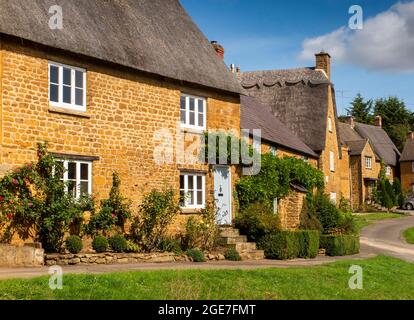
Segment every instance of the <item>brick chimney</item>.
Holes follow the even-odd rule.
[[[407,140],[410,141],[414,141],[414,132],[412,131],[410,131],[407,136]]]
[[[224,55],[225,51],[223,47],[216,41],[211,41],[211,43],[217,54],[220,58],[224,60]]]
[[[315,54],[316,58],[316,69],[321,70],[323,70],[326,74],[330,81],[331,57],[329,54],[322,51],[321,53]]]
[[[348,116],[344,118],[345,122],[346,123],[350,125],[353,130],[355,126],[355,118],[352,116]]]
[[[374,125],[378,127],[382,127],[382,117],[380,116],[376,116],[374,121]]]

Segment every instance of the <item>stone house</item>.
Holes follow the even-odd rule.
[[[111,186],[111,175],[115,170],[120,174],[123,194],[132,200],[135,211],[145,193],[168,186],[187,195],[177,226],[189,215],[198,213],[210,199],[219,198],[224,219],[217,222],[225,224],[231,223],[235,213],[232,195],[238,174],[236,166],[215,166],[193,161],[196,156],[182,147],[198,143],[205,130],[225,130],[240,133],[240,85],[213,48],[177,0],[106,1],[2,0],[0,6],[0,174],[36,159],[36,144],[48,140],[50,151],[63,161],[67,171],[62,179],[71,182],[68,191],[77,196],[92,192],[98,200],[107,197]],[[63,28],[51,29],[49,9],[57,3],[61,6],[63,14]]]
[[[255,98],[265,105],[269,106],[273,114],[292,132],[298,137],[318,155],[318,168],[323,172],[325,177],[326,191],[334,202],[338,203],[341,196],[349,199],[349,173],[342,168],[347,166],[349,160],[346,147],[341,146],[339,135],[337,131],[338,123],[334,87],[330,80],[331,69],[330,62],[331,58],[329,54],[322,52],[316,55],[316,66],[309,68],[244,72],[239,73],[238,77],[243,89],[244,94]]]
[[[410,193],[414,192],[414,133],[410,132],[407,138],[400,160],[400,168],[401,184],[404,191]]]
[[[353,117],[347,117],[344,123],[339,123],[339,128],[341,143],[349,149],[349,156],[350,160],[349,167],[350,178],[351,202],[353,209],[359,209],[366,203],[372,202],[372,192],[376,184],[380,177],[381,171],[384,168],[386,178],[392,181],[398,174],[397,170],[400,153],[385,131],[382,128],[382,121],[381,117],[376,117],[375,125],[368,125],[355,122]]]
[[[262,154],[272,153],[274,155],[282,157],[286,156],[293,157],[309,162],[309,164],[316,168],[318,164],[318,160],[319,156],[298,137],[287,128],[279,119],[275,117],[270,108],[260,103],[256,98],[243,95],[241,97],[241,129],[248,129],[251,133],[256,129],[261,129],[261,144],[255,144],[252,136],[249,141],[257,151]],[[290,194],[286,197],[282,199],[274,199],[274,212],[279,215],[282,228],[292,230],[298,229],[300,225],[300,215],[302,211],[307,190],[301,186],[292,184]]]

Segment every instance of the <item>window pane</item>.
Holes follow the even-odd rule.
[[[81,178],[79,179],[84,180],[88,180],[89,178],[89,173],[88,175],[89,171],[88,173],[89,165],[87,164],[81,164]]]
[[[63,86],[63,102],[68,103],[70,104],[71,102],[71,87]]]
[[[72,195],[74,197],[76,197],[76,182],[74,181],[68,181],[67,186],[68,184],[68,193]]]
[[[203,186],[202,185],[202,176],[197,176],[197,188],[198,190],[202,190]]]
[[[191,125],[195,125],[195,113],[190,111],[190,112],[189,116],[190,114],[189,124]]]
[[[58,84],[59,82],[59,68],[55,66],[50,66],[50,82],[53,83]]]
[[[180,115],[180,120],[182,124],[185,124],[186,118],[186,114],[185,110],[181,110]]]
[[[184,189],[184,176],[182,175],[180,175],[180,189]]]
[[[84,73],[80,71],[75,71],[75,86],[79,88],[83,88],[83,83]]]
[[[187,200],[189,205],[194,205],[194,192],[192,191],[188,193],[188,197]]]
[[[71,179],[76,180],[76,163],[70,162],[68,164],[68,179]]]
[[[87,195],[88,193],[88,182],[81,182],[80,185],[80,195]]]
[[[185,206],[185,194],[184,190],[180,190],[180,206],[183,207]]]
[[[185,96],[181,96],[180,101],[180,108],[181,110],[185,110],[186,108],[186,98]]]
[[[195,111],[195,102],[194,98],[190,98],[189,101],[190,102],[189,105],[189,110],[191,111]]]
[[[198,116],[198,126],[200,126],[200,127],[204,126],[204,115],[201,113],[199,113]]]
[[[203,205],[203,193],[202,191],[198,191],[197,194],[197,205]]]
[[[59,102],[59,89],[58,85],[50,84],[50,101],[57,102]]]
[[[83,89],[75,89],[75,104],[81,106],[83,106]]]
[[[71,69],[65,68],[63,68],[63,84],[68,85],[70,86],[71,84]]]
[[[188,190],[193,190],[194,188],[194,181],[193,176],[188,176]]]

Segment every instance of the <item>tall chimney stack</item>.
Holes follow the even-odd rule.
[[[378,115],[379,116],[376,116],[374,121],[374,125],[378,127],[382,127],[382,117]]]
[[[314,56],[316,56],[316,69],[321,70],[323,70],[326,74],[329,80],[330,80],[331,64],[331,57],[329,54],[322,51]]]
[[[412,131],[410,131],[407,136],[407,140],[410,141],[414,141],[414,132]]]
[[[225,51],[223,47],[216,41],[211,41],[211,43],[217,54],[220,58],[224,60],[224,55]]]
[[[348,117],[344,117],[346,118],[344,119],[346,123],[350,125],[353,130],[355,127],[355,118],[352,116],[346,116]]]

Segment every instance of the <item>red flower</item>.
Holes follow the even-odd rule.
[[[18,185],[19,183],[17,179],[13,179],[12,182],[14,185]]]
[[[12,220],[13,216],[12,214],[7,214],[7,218],[10,220]]]
[[[112,217],[112,218],[116,218],[116,216],[113,212]]]
[[[31,203],[30,201],[28,204],[29,207],[32,207],[33,205],[32,201]]]
[[[0,202],[4,200],[3,196],[0,196]]]

